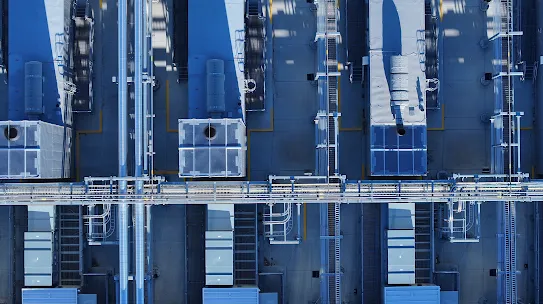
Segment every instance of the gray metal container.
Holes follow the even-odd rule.
[[[43,70],[41,62],[34,61],[30,61],[25,63],[25,91],[24,95],[25,109],[25,113],[28,115],[39,115],[43,114]]]
[[[224,64],[223,60],[216,59],[212,59],[207,61],[206,65],[207,79],[207,100],[206,104],[208,113],[220,113],[225,112],[226,108],[225,101],[225,83]]]

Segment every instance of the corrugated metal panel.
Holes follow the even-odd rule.
[[[0,121],[0,170],[0,177],[7,179],[48,178],[61,178],[69,176],[69,170],[70,164],[69,159],[71,143],[71,129],[66,127],[52,124],[40,121]]]
[[[206,278],[206,285],[210,286],[219,285],[233,285],[233,270],[234,272],[233,263],[233,231],[206,231],[205,252]]]
[[[406,286],[396,287],[398,286],[384,288],[384,294],[383,303],[386,304],[440,304],[440,286],[429,285],[427,286]]]
[[[415,229],[415,203],[389,203],[388,206],[388,225],[389,229]]]
[[[203,288],[203,304],[259,304],[259,288]]]
[[[243,177],[246,173],[246,128],[242,119],[234,119],[227,118],[223,119],[183,119],[179,120],[179,175],[182,177]]]
[[[49,304],[47,303],[56,304],[78,304],[78,292],[76,288],[39,288],[37,289],[22,289],[22,304]]]
[[[387,240],[388,262],[388,284],[394,285],[413,284],[415,283],[415,237],[414,230],[387,230]]]

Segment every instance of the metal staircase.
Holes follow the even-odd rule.
[[[338,126],[338,92],[339,70],[337,56],[337,45],[339,37],[337,21],[337,0],[317,0],[317,31],[315,39],[319,61],[322,62],[318,67],[316,78],[319,89],[319,110],[315,120],[316,126],[317,154],[316,175],[331,177],[339,175],[338,146],[339,131]],[[340,203],[329,203],[325,206],[321,206],[321,266],[324,273],[321,279],[321,303],[341,304],[341,297],[340,228]]]
[[[329,293],[329,304],[341,304],[341,275],[340,252],[340,241],[341,237],[340,224],[340,204],[334,203],[328,203],[328,235],[330,238],[328,245],[328,272],[330,276],[328,281]]]
[[[258,0],[248,0],[246,2],[247,4],[246,8],[246,12],[247,16],[256,16],[260,17],[261,16],[261,12],[260,1]]]
[[[522,32],[516,31],[513,22],[513,0],[501,0],[496,4],[497,11],[493,21],[498,25],[498,33],[489,40],[497,39],[499,53],[495,55],[497,60],[497,73],[493,77],[497,97],[495,107],[495,114],[491,121],[499,120],[497,124],[493,123],[497,135],[493,142],[493,151],[492,155],[493,173],[505,173],[504,181],[512,181],[512,175],[520,172],[520,116],[523,114],[514,112],[515,107],[514,98],[514,76],[526,77],[522,73],[518,73],[514,65],[516,55],[514,41],[515,36],[521,36]],[[516,218],[515,201],[501,203],[502,208],[500,213],[502,240],[499,244],[498,260],[499,264],[498,303],[518,303],[516,275]],[[500,135],[499,129],[502,128]]]
[[[415,277],[416,283],[432,283],[433,267],[433,221],[433,204],[421,203],[416,203],[415,206]]]
[[[59,284],[63,287],[78,287],[82,286],[83,272],[82,258],[83,242],[83,226],[81,210],[81,206],[59,206],[59,259],[60,273]]]
[[[73,20],[74,28],[73,52],[74,90],[72,94],[75,94],[72,107],[74,112],[89,112],[92,107],[92,94],[91,90],[92,86],[92,54],[93,34],[94,36],[92,15],[88,15],[89,11],[87,0],[78,0],[74,5],[74,16]]]
[[[265,61],[265,42],[265,23],[261,13],[261,8],[258,0],[249,0],[246,9],[247,13],[245,27],[245,64],[244,66],[245,78],[254,80],[255,84],[254,90],[250,90],[245,93],[246,111],[261,111],[265,110],[265,86],[264,75],[266,66]]]
[[[234,220],[234,285],[258,285],[258,266],[257,251],[258,237],[257,204],[242,204],[240,205],[235,205]]]
[[[504,203],[504,208],[503,212],[505,221],[504,225],[505,227],[504,237],[505,257],[504,273],[505,283],[505,303],[510,303],[514,304],[518,303],[517,289],[516,274],[517,270],[516,265],[516,214],[515,201],[510,203]]]
[[[351,83],[362,83],[364,79],[364,69],[362,65],[351,65],[350,69],[350,73],[349,78]]]

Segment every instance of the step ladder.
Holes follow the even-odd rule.
[[[424,203],[416,203],[415,206],[415,279],[417,284],[422,283],[431,283],[432,279],[432,265],[433,261],[432,257],[433,255],[432,251],[433,233],[432,204]]]
[[[353,64],[350,69],[350,73],[349,77],[350,83],[362,83],[364,79],[364,75],[363,74],[364,72],[363,65],[357,65]]]
[[[182,67],[178,67],[179,80],[182,81],[187,81],[188,79],[188,66],[180,66]]]
[[[261,15],[260,1],[258,0],[247,0],[247,9],[246,7],[247,12],[247,16],[256,16],[260,17]]]
[[[234,285],[258,285],[258,262],[257,258],[258,242],[258,237],[257,204],[235,204],[234,221]]]
[[[83,226],[81,212],[81,206],[59,206],[59,257],[60,273],[59,284],[63,287],[81,287],[83,279],[82,273],[83,273],[82,257],[83,243]]]

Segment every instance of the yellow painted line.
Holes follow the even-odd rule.
[[[249,133],[254,132],[273,132],[274,130],[274,112],[273,108],[271,109],[270,110],[270,126],[269,128],[259,129],[249,129],[248,131]]]
[[[303,206],[303,226],[304,224],[303,231],[303,239],[304,241],[307,240],[307,204],[304,203]]]
[[[272,107],[270,110],[270,126],[269,128],[259,129],[249,129],[247,133],[247,174],[248,180],[251,180],[250,175],[251,177],[251,134],[254,132],[273,132],[274,130],[274,111]]]
[[[527,127],[521,127],[520,130],[522,131],[533,130],[533,127],[531,126]]]
[[[366,178],[365,169],[365,165],[366,164],[362,163],[361,170],[361,180],[365,180]]]
[[[444,131],[445,129],[445,112],[444,105],[442,105],[441,108],[441,127],[435,128],[428,128],[427,131]]]
[[[165,94],[166,104],[166,129],[167,133],[178,133],[177,127],[176,129],[171,129],[170,126],[170,111],[169,84],[169,80],[166,80]]]
[[[342,124],[341,115],[338,119],[339,131],[351,132],[354,131],[362,131],[363,129],[361,125],[360,127],[344,128],[342,126]],[[338,112],[342,113],[341,112],[341,94],[340,85],[341,81],[340,80],[340,76],[338,76],[337,90],[338,106]]]
[[[274,23],[273,22],[272,20],[273,16],[273,8],[272,10],[273,4],[273,0],[269,0],[269,14],[270,24]]]
[[[99,8],[102,9],[103,8],[102,3],[104,1],[100,0],[99,1]]]
[[[440,20],[440,21],[443,20],[443,0],[440,0],[439,8]]]
[[[531,171],[531,178],[535,178],[535,166],[532,166]]]
[[[80,180],[79,170],[80,158],[80,144],[79,146],[80,139],[80,135],[85,134],[101,134],[103,131],[103,115],[102,110],[100,110],[99,115],[99,127],[98,129],[90,130],[80,130],[76,132],[76,180]]]

